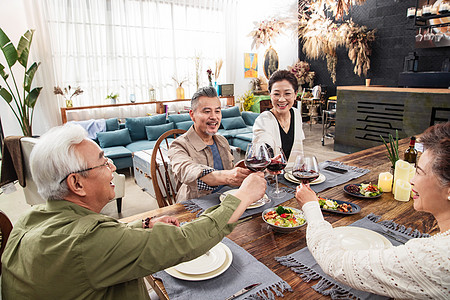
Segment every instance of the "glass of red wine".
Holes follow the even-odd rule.
[[[286,167],[287,161],[286,157],[281,147],[274,147],[273,150],[273,156],[271,157],[271,161],[269,165],[267,167],[268,170],[273,172],[277,172],[281,171]],[[276,189],[272,192],[271,197],[276,198],[280,198],[286,195],[286,191],[279,189],[278,180],[278,174],[275,175],[276,185]]]
[[[299,180],[303,183],[308,183],[313,181],[319,177],[319,168],[317,159],[315,156],[299,155],[296,158],[295,163],[293,167],[292,173],[295,178]]]
[[[253,172],[264,171],[271,161],[269,153],[267,148],[264,143],[251,143],[247,146],[247,150],[246,152],[244,161],[247,168]]]

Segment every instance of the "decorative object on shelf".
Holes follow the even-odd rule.
[[[182,86],[183,83],[187,81],[187,79],[184,79],[180,81],[174,76],[171,78],[176,82],[177,86],[176,91],[176,98],[179,99],[185,99],[185,92],[183,87]]]
[[[255,102],[254,101],[254,95],[251,90],[249,90],[243,95],[239,97],[238,98],[239,102],[242,103],[243,103],[243,107],[244,111],[250,111],[251,107]]]
[[[194,59],[195,65],[196,84],[196,92],[200,87],[200,82],[202,66],[201,65],[201,54],[196,52],[195,55]]]
[[[256,53],[244,53],[244,78],[257,78],[258,76],[258,54]]]
[[[24,136],[32,136],[32,124],[34,108],[38,97],[41,91],[42,87],[31,88],[34,77],[40,63],[34,62],[28,69],[28,59],[34,30],[28,30],[20,39],[17,49],[0,27],[0,46],[8,66],[11,76],[9,81],[14,88],[8,82],[9,75],[5,71],[5,67],[0,63],[0,75],[6,84],[6,88],[0,86],[0,95],[6,102],[11,109],[19,123]],[[22,84],[17,84],[12,68],[18,62],[24,69],[24,78]],[[23,91],[19,91],[19,87],[23,87]]]
[[[389,143],[389,144],[386,142],[384,138],[380,135],[380,137],[385,145],[388,152],[387,158],[388,157],[392,165],[391,168],[395,168],[395,163],[399,160],[398,143],[398,130],[396,130],[396,136],[395,141],[390,133],[388,137]]]
[[[135,103],[136,101],[136,97],[134,93],[130,94],[130,101],[131,103]]]
[[[111,104],[116,104],[117,102],[117,98],[118,100],[119,94],[117,93],[112,93],[108,95],[107,94],[106,99],[107,99],[111,101]]]
[[[263,67],[264,73],[267,79],[270,79],[270,77],[274,72],[278,70],[279,62],[279,60],[277,52],[271,47],[269,47],[266,51],[264,57],[264,63]]]
[[[310,68],[310,64],[307,62],[298,60],[293,66],[288,66],[287,69],[294,74],[297,79],[299,85],[302,85],[306,83],[311,87],[313,86],[314,82],[315,72],[311,71]]]
[[[63,89],[65,90],[63,90],[58,86],[54,87],[54,94],[63,96],[64,99],[66,104],[66,107],[73,107],[73,103],[72,98],[77,96],[83,93],[83,91],[79,86],[74,90],[72,89],[70,85],[67,85],[69,86]]]
[[[211,69],[212,68],[208,68],[206,72],[207,72],[208,79],[209,83],[209,86],[213,86],[212,81],[212,77],[213,73]]]
[[[346,40],[346,47],[348,50],[348,57],[355,65],[354,69],[354,73],[361,77],[361,74],[367,75],[367,72],[370,68],[370,57],[372,50],[371,45],[375,38],[375,30],[368,31],[366,26],[358,26],[353,22],[349,20],[349,31]]]
[[[272,40],[283,31],[281,30],[286,27],[286,21],[277,19],[273,18],[275,19],[264,20],[260,22],[254,22],[255,28],[249,34],[253,39],[251,46],[252,50],[255,46],[257,50],[261,45],[266,46],[267,44],[271,45]]]
[[[215,69],[214,76],[215,82],[218,82],[218,77],[219,79],[221,69],[223,65],[223,61],[222,59],[218,59],[217,61],[216,59],[215,65]]]
[[[156,92],[153,86],[153,85],[150,84],[149,87],[149,100],[152,101],[156,101]]]
[[[416,7],[409,7],[407,10],[407,17],[410,18],[414,18],[416,14]]]

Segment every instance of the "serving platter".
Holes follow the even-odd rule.
[[[381,195],[384,193],[382,192],[375,196],[367,197],[362,194],[358,192],[359,193],[352,192],[350,189],[351,186],[355,186],[359,189],[361,185],[362,184],[346,184],[343,189],[345,193],[346,193],[349,195],[360,198],[369,199],[373,199],[381,197]]]
[[[345,212],[337,210],[329,209],[325,209],[321,207],[321,210],[326,212],[330,212],[340,214],[347,215],[351,215],[359,213],[361,210],[360,206],[350,202],[339,200],[327,198],[322,198],[324,199],[334,201],[338,204],[347,204],[351,206],[352,207],[352,211],[350,212]]]
[[[199,281],[211,279],[216,277],[220,275],[226,271],[230,266],[233,260],[233,256],[231,251],[224,243],[219,243],[218,246],[222,247],[226,256],[223,264],[217,269],[207,273],[199,274],[187,274],[177,271],[174,266],[166,269],[165,268],[165,272],[174,277],[178,279],[189,281]]]

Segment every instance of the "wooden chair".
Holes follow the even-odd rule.
[[[0,259],[3,252],[4,250],[11,231],[13,227],[11,222],[7,216],[1,211],[0,212],[0,245],[1,243],[0,252]],[[1,261],[0,263],[0,276],[1,274]]]
[[[169,138],[174,137],[174,138],[186,132],[186,130],[178,129],[173,129],[166,132],[159,137],[152,151],[150,173],[152,182],[159,207],[171,205],[176,203],[176,199],[178,188],[172,180],[170,164],[169,160],[167,157],[167,151],[169,148]]]

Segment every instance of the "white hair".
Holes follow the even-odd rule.
[[[40,195],[45,199],[63,199],[69,192],[66,181],[60,182],[69,174],[86,168],[87,164],[81,154],[76,152],[74,147],[87,138],[87,131],[79,125],[71,124],[66,124],[52,128],[46,133],[39,138],[30,155],[30,165],[32,177],[36,184]]]

